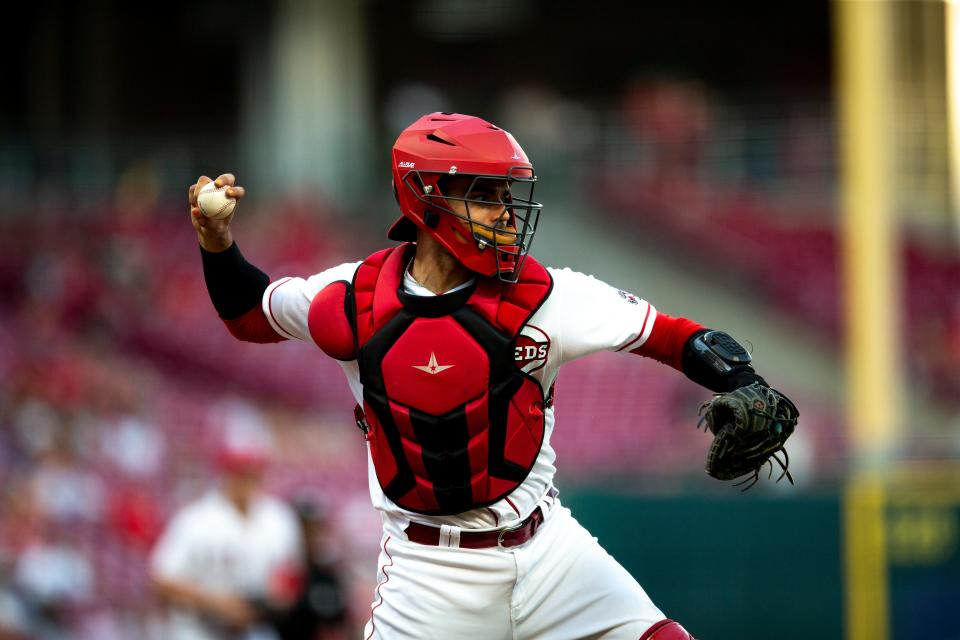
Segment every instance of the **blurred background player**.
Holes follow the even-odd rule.
[[[293,504],[301,526],[304,540],[304,576],[295,601],[291,606],[280,609],[274,616],[274,626],[281,640],[345,640],[348,636],[347,618],[348,596],[344,583],[339,555],[334,542],[329,515],[322,501],[314,497],[303,495],[294,499]]]
[[[303,572],[304,543],[301,528],[294,510],[284,502],[263,492],[262,487],[269,462],[269,445],[262,428],[250,422],[229,424],[221,437],[215,454],[220,476],[218,485],[177,512],[156,544],[150,561],[152,580],[157,592],[171,606],[166,637],[178,640],[216,640],[275,637],[266,622],[270,610],[281,609],[291,604]]]

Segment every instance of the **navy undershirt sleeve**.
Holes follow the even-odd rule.
[[[231,320],[240,317],[261,303],[263,294],[270,282],[269,276],[245,260],[235,241],[226,251],[214,253],[209,252],[200,247],[205,282],[213,305],[220,317],[225,320]]]

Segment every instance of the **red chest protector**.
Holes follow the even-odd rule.
[[[549,295],[553,280],[545,268],[528,256],[519,282],[510,285],[491,278],[479,278],[475,285],[450,294],[434,297],[411,296],[402,291],[402,278],[414,246],[409,244],[375,253],[361,264],[351,285],[341,281],[328,286],[310,303],[309,324],[312,337],[327,354],[342,360],[358,359],[371,454],[380,485],[387,496],[402,508],[425,514],[453,514],[494,503],[513,491],[528,475],[541,448],[544,435],[544,392],[537,381],[519,368],[514,358],[515,341],[521,329]]]

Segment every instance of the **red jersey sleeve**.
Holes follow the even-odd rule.
[[[629,352],[651,358],[682,371],[682,358],[685,344],[692,335],[705,327],[697,322],[681,317],[673,317],[663,313],[657,313],[653,327],[647,340],[640,346]]]
[[[240,317],[223,321],[230,333],[239,340],[256,343],[273,343],[283,341],[287,339],[274,330],[268,321],[262,307],[258,305]]]

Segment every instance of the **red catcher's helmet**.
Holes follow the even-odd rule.
[[[524,259],[532,244],[542,205],[532,200],[536,178],[533,167],[523,150],[510,133],[480,118],[461,114],[438,112],[423,116],[401,133],[392,150],[393,184],[402,215],[389,230],[388,238],[401,241],[414,241],[417,227],[428,233],[469,269],[485,276],[496,276],[507,282],[517,282]],[[490,207],[490,201],[474,195],[475,191],[489,193],[489,189],[481,188],[484,181],[508,185],[501,198],[510,219],[504,225],[493,227],[472,219],[469,212],[471,202]],[[473,179],[463,196],[444,193],[447,176],[467,176]],[[449,204],[450,200],[463,201],[467,215],[457,214]]]

